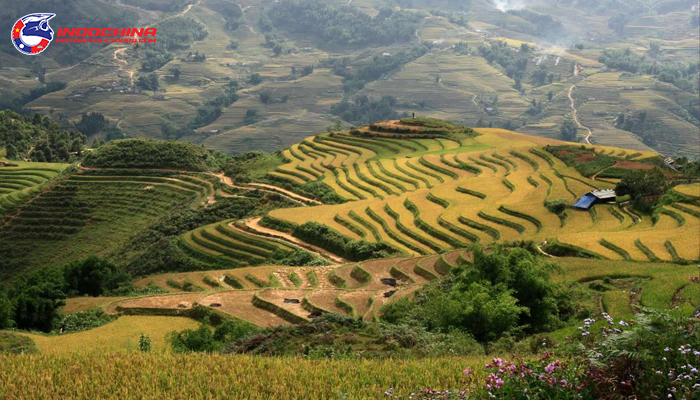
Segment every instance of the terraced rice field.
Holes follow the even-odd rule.
[[[381,307],[388,302],[410,295],[425,283],[447,273],[449,269],[461,260],[469,261],[469,254],[461,249],[446,254],[424,258],[404,258],[382,259],[334,266],[312,267],[285,267],[275,266],[249,267],[221,270],[165,274],[143,278],[135,283],[138,288],[153,284],[173,293],[129,299],[117,299],[109,304],[108,311],[130,314],[151,314],[184,315],[197,304],[250,322],[260,326],[271,327],[308,321],[323,313],[332,312],[371,320],[376,318]],[[182,282],[190,282],[193,291],[187,292],[182,290]]]
[[[42,185],[60,174],[68,165],[64,164],[40,163],[18,162],[14,162],[10,163],[17,166],[6,166],[0,167],[0,216],[15,209],[24,203],[31,196],[39,192]]]
[[[273,255],[288,255],[300,249],[273,239],[263,238],[254,236],[236,227],[231,219],[221,222],[201,227],[186,233],[182,237],[182,244],[185,250],[191,257],[205,261],[214,259],[232,267],[238,267],[250,265],[258,265],[271,259]]]
[[[54,181],[49,189],[42,191],[16,211],[7,215],[2,222],[3,228],[0,240],[27,258],[29,267],[42,265],[49,260],[60,265],[93,254],[103,255],[125,244],[133,232],[146,227],[174,210],[203,207],[216,201],[217,178],[210,176],[158,170],[81,170],[74,174]]]
[[[353,136],[348,133],[325,134],[309,138],[283,152],[288,161],[271,174],[297,184],[321,180],[349,201],[345,204],[316,206],[301,214],[296,209],[280,209],[269,212],[270,217],[296,224],[314,221],[326,225],[354,240],[383,241],[410,255],[429,255],[478,243],[486,244],[507,240],[557,241],[585,249],[612,260],[663,261],[695,260],[699,257],[700,215],[694,211],[699,204],[693,200],[671,205],[655,220],[645,216],[640,220],[618,205],[598,204],[589,212],[568,208],[564,219],[547,210],[545,202],[563,198],[570,206],[582,195],[594,189],[614,189],[614,182],[588,179],[544,150],[545,145],[562,143],[554,140],[531,137],[503,130],[477,129],[480,136],[473,138],[438,137],[425,139]],[[638,152],[593,145],[596,151],[632,156],[636,161],[656,154],[648,152]],[[691,194],[696,190],[697,184],[677,187],[680,192]]]

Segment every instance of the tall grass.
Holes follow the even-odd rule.
[[[197,354],[135,353],[117,352],[113,353],[88,353],[59,356],[31,355],[16,356],[0,355],[0,398],[9,400],[40,399],[104,400],[133,398],[158,400],[203,399],[319,399],[382,399],[387,388],[393,388],[396,395],[407,399],[411,391],[424,387],[447,389],[460,386],[461,372],[468,366],[474,367],[482,365],[486,360],[479,358],[445,358],[377,360],[350,359],[346,360],[283,358],[237,355]]]

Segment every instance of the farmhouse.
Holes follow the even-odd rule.
[[[582,196],[573,206],[580,209],[586,210],[590,209],[594,204],[599,203],[605,203],[613,201],[616,197],[616,192],[612,189],[605,189],[601,190],[595,190],[588,193]]]

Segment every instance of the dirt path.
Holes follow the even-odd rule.
[[[134,77],[135,71],[131,69],[125,69],[129,62],[125,59],[120,57],[124,54],[127,49],[126,47],[122,47],[117,49],[113,52],[113,58],[117,63],[121,64],[119,69],[128,73],[129,75],[130,82],[129,86],[132,87],[134,84]]]
[[[547,241],[545,241],[540,245],[536,245],[537,250],[543,255],[550,258],[556,258],[556,257],[550,254],[545,252],[541,247],[547,244]]]
[[[579,121],[578,112],[575,106],[575,101],[573,97],[573,91],[577,85],[575,84],[569,88],[568,96],[570,101],[570,106],[572,110],[572,114],[574,121],[578,127],[587,130],[588,134],[585,138],[587,144],[591,145],[590,139],[592,135],[591,129],[584,125]]]
[[[248,183],[248,186],[240,186],[235,184],[230,177],[225,176],[223,173],[216,173],[210,172],[209,174],[218,178],[221,182],[230,187],[242,190],[260,190],[264,192],[280,195],[298,204],[304,205],[308,205],[309,203],[317,205],[321,205],[324,204],[318,201],[295,193],[279,187],[272,185],[260,183]]]
[[[614,164],[613,166],[607,167],[599,171],[595,174],[592,177],[591,175],[591,180],[596,181],[597,176],[601,173],[609,169],[614,167]]]
[[[189,4],[181,13],[177,14],[177,16],[183,16],[187,14],[191,9],[192,7],[200,4],[202,0],[198,0],[197,3],[193,4]]]
[[[321,248],[301,240],[287,233],[264,227],[260,223],[261,217],[255,217],[245,221],[245,225],[248,229],[258,233],[259,236],[270,238],[271,237],[281,239],[294,245],[297,247],[301,247],[308,251],[339,265],[348,261],[337,255],[331,253]],[[241,230],[237,227],[232,222],[228,225],[233,229]],[[250,231],[244,231],[249,234],[250,234]]]

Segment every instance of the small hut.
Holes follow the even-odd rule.
[[[577,200],[577,201],[574,205],[574,207],[584,210],[588,210],[594,205],[598,203],[608,203],[614,201],[616,197],[616,192],[612,189],[605,189],[601,190],[595,190],[587,193]]]

